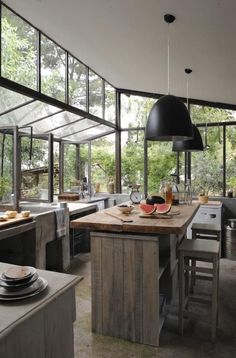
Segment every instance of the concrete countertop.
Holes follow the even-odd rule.
[[[80,213],[85,212],[89,209],[97,209],[97,205],[95,204],[90,203],[76,202],[67,202],[67,206],[69,210],[69,213],[73,215],[76,214]]]
[[[222,206],[222,202],[218,200],[219,201],[210,200],[206,203],[202,203],[197,200],[193,200],[193,203],[198,203],[202,206]]]

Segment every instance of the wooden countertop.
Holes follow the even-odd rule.
[[[5,221],[0,221],[0,229],[4,229],[10,226],[14,226],[16,224],[21,224],[28,221],[32,221],[32,217],[30,214],[30,216],[26,218],[27,217],[23,217],[18,213],[16,217],[12,219],[9,219]]]
[[[136,205],[135,208],[129,216],[123,214],[115,207],[109,208],[99,212],[74,220],[70,222],[70,227],[78,229],[82,228],[86,228],[97,231],[125,232],[132,233],[165,234],[183,234],[195,213],[198,210],[200,203],[195,203],[191,205],[172,206],[173,211],[179,210],[181,214],[168,218],[144,218],[139,216],[141,213],[139,209],[139,205]],[[124,219],[132,219],[132,222],[123,222],[119,219],[110,216],[105,213],[110,213]]]

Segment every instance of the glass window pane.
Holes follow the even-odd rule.
[[[22,137],[21,142],[21,154],[22,158],[21,167],[21,173],[22,177],[21,186],[21,199],[35,199],[48,200],[48,141],[40,139],[33,138],[32,155],[30,159],[30,138],[26,137]]]
[[[0,202],[9,202],[10,200],[10,196],[12,192],[13,182],[13,137],[12,135],[0,133]]]
[[[96,126],[83,131],[76,134],[73,134],[64,138],[67,140],[79,142],[88,140],[92,139],[96,139],[94,137],[101,135],[111,134],[109,133],[114,130],[104,125],[96,125]]]
[[[191,105],[190,109],[191,111],[191,118],[193,122],[193,123],[198,124],[198,123],[223,122],[228,121],[235,120],[235,117],[232,116],[232,111],[218,108],[204,106],[196,105]]]
[[[88,177],[88,171],[89,155],[88,144],[80,144],[79,147],[79,179],[81,183],[83,179],[85,177],[89,178]]]
[[[97,192],[106,192],[109,190],[108,183],[114,184],[114,191],[115,189],[115,133],[110,135],[106,136],[96,140],[92,141],[91,150],[91,164],[92,162],[91,171],[91,179],[93,188]]]
[[[140,192],[144,190],[143,186],[144,182],[144,130],[135,131],[129,130],[131,131],[127,131],[121,132],[121,169],[122,189],[122,193],[129,193],[129,184],[141,184]]]
[[[99,117],[103,117],[103,80],[96,74],[93,71],[89,70],[89,113],[90,113]]]
[[[91,126],[97,125],[97,123],[88,119],[82,119],[74,123],[70,123],[72,124],[52,131],[55,137],[60,138],[65,138],[74,133],[78,135],[79,135],[79,132],[81,132],[88,128],[93,127]],[[77,118],[79,118],[78,115]]]
[[[53,177],[53,193],[54,195],[58,195],[59,193],[59,143],[54,141],[53,144],[53,158],[54,162]]]
[[[161,181],[165,180],[172,182],[172,178],[170,175],[176,173],[176,153],[172,152],[172,142],[150,142],[149,140],[148,145],[148,194],[158,193],[160,188]]]
[[[48,116],[58,111],[58,108],[53,106],[48,105],[42,102],[36,101],[33,102],[25,105],[24,106],[17,109],[6,114],[1,116],[1,124],[6,126],[9,125],[17,125],[20,127],[27,125],[27,124],[37,120],[46,116]],[[47,130],[45,126],[42,131],[39,133],[42,133]],[[36,122],[35,125],[37,124]]]
[[[69,104],[79,108],[85,111],[86,111],[87,105],[87,75],[88,71],[86,66],[73,57],[69,55],[68,60],[69,58]]]
[[[156,101],[156,99],[138,96],[131,95],[121,94],[121,127],[123,128],[140,127],[145,127],[149,113],[153,105]]]
[[[2,76],[18,83],[36,90],[37,88],[37,31],[31,26],[4,6],[2,6],[2,23],[1,44],[2,48],[1,55],[1,64]]]
[[[116,119],[116,93],[115,88],[106,82],[105,83],[105,120],[109,121],[110,122],[115,123]]]
[[[233,196],[236,197],[236,125],[234,126],[227,126],[226,129],[226,196],[228,193],[229,189],[233,189]],[[236,115],[236,112],[233,113]]]
[[[199,128],[202,136],[204,145],[207,146],[208,149],[202,152],[193,152],[191,162],[191,171],[192,189],[194,194],[198,196],[201,192],[211,196],[218,196],[223,194],[223,151],[222,136],[220,139],[219,137],[218,125],[213,127],[201,128]]]
[[[53,129],[56,128],[55,129],[66,124],[68,124],[80,119],[81,117],[72,113],[68,112],[61,112],[54,115],[39,121],[33,124],[33,127],[34,133],[39,133],[50,132],[54,133]],[[68,127],[63,127],[60,129],[64,134],[63,130]]]
[[[71,187],[74,186],[77,179],[76,164],[76,145],[72,144],[65,144],[64,147],[64,191],[70,191]]]
[[[13,91],[8,90],[3,87],[0,87],[0,99],[1,97],[0,106],[0,114],[11,109],[11,108],[16,107],[20,105],[28,102],[32,100],[32,98],[25,96]]]
[[[66,57],[65,52],[62,48],[58,46],[52,41],[48,38],[42,34],[41,39],[41,89],[42,93],[57,99],[61,101],[65,102],[65,61]]]

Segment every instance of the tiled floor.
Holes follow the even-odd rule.
[[[91,333],[91,294],[90,271],[90,254],[83,254],[78,261],[71,273],[81,275],[85,278],[76,288],[77,316],[74,329],[75,339],[75,358],[85,358],[89,357],[96,358],[152,358],[156,357],[161,358],[185,358],[189,357],[203,358],[207,357],[218,358],[236,358],[236,261],[232,261],[225,259],[221,259],[219,303],[220,305],[219,320],[219,326],[217,334],[217,340],[215,344],[211,343],[209,338],[210,334],[209,326],[195,321],[189,322],[185,330],[183,338],[177,334],[177,319],[169,319],[163,329],[161,334],[160,347],[156,348],[130,342],[115,338],[96,335]]]

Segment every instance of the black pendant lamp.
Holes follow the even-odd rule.
[[[175,96],[169,94],[169,37],[168,39],[168,94],[161,97],[153,106],[149,114],[146,127],[145,134],[145,139],[153,141],[165,141],[182,140],[191,139],[193,135],[193,132],[191,120],[189,113],[184,103]],[[174,15],[166,14],[164,17],[165,22],[169,24],[173,22],[175,19]]]
[[[200,133],[196,125],[192,124],[193,134],[193,135],[192,139],[186,140],[181,140],[173,141],[172,151],[177,152],[187,152],[202,151],[204,150],[203,145],[202,138]],[[185,69],[185,73],[187,74],[191,74],[193,70],[189,69]],[[188,80],[187,83],[187,107],[189,107],[188,98]]]

